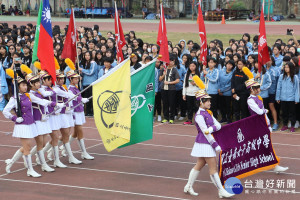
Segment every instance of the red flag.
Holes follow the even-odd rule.
[[[261,12],[260,21],[259,30],[260,36],[259,34],[258,49],[258,70],[260,74],[261,72],[262,66],[268,62],[269,60],[270,62],[270,57],[267,44],[266,32],[264,16],[264,3],[263,3]]]
[[[122,51],[122,47],[126,44],[125,38],[123,32],[122,26],[120,21],[119,14],[117,8],[116,1],[115,4],[115,35],[116,43],[117,59],[118,63],[121,63],[124,59]]]
[[[71,9],[71,13],[70,18],[67,35],[66,34],[66,39],[64,45],[63,51],[62,52],[61,57],[65,59],[68,58],[69,58],[75,63],[77,53],[76,46],[76,41],[78,36],[76,32],[75,24],[74,13],[73,9]]]
[[[201,46],[200,53],[201,60],[203,65],[207,66],[207,42],[206,31],[204,22],[202,12],[201,5],[199,2],[198,9],[198,18],[199,30],[200,46]]]
[[[163,7],[161,2],[161,8],[160,21],[158,35],[157,39],[157,43],[160,47],[159,55],[160,54],[162,57],[158,59],[166,63],[169,63],[169,58],[168,45],[167,32],[164,13]]]
[[[43,0],[43,6],[42,10],[41,23],[39,29],[40,29],[38,46],[37,55],[41,63],[41,68],[46,71],[51,75],[53,84],[55,84],[56,78],[56,74],[54,58],[53,42],[52,37],[52,29],[51,16],[50,9],[49,0]]]

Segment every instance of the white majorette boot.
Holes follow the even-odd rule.
[[[11,159],[9,159],[5,160],[6,166],[6,173],[11,173],[10,169],[15,162],[21,158],[23,154],[22,153],[20,150],[20,149],[16,151],[16,152]]]
[[[94,157],[88,154],[85,147],[84,139],[80,139],[79,141],[78,139],[78,143],[82,152],[81,154],[81,158],[83,159],[92,160],[94,159]]]
[[[59,158],[59,151],[58,146],[55,146],[51,149],[53,149],[54,155],[54,167],[65,168],[67,168],[67,166],[62,163],[61,162]]]
[[[64,157],[68,156],[67,155],[67,153],[63,145],[62,144],[59,148],[61,151],[61,155]],[[72,135],[69,136],[69,140],[70,146],[71,144],[75,138],[72,137]]]
[[[39,161],[41,162],[41,167],[42,171],[50,172],[54,172],[56,170],[48,166],[48,164],[46,163],[43,150],[42,150],[37,152],[37,156],[39,157]]]
[[[34,155],[36,156],[36,161],[37,165],[41,165],[39,158],[37,154],[37,146],[35,146],[31,149],[30,153],[32,158],[33,154]],[[27,168],[26,165],[25,167]]]
[[[64,144],[64,148],[65,148],[69,158],[69,163],[77,164],[81,164],[83,162],[75,158],[71,150],[70,143],[68,142]]]
[[[41,177],[41,174],[37,173],[33,168],[32,163],[31,156],[30,154],[28,155],[24,155],[23,157],[27,164],[28,168],[27,172],[27,176],[31,176],[37,178],[37,177]]]
[[[220,179],[218,175],[218,173],[214,173],[216,174],[210,175],[210,177],[211,179],[214,184],[217,188],[218,190],[219,198],[229,198],[235,195],[233,194],[231,194],[226,191],[223,187],[221,183]]]
[[[274,169],[274,171],[277,175],[278,174],[281,172],[283,172],[289,169],[289,167],[284,167],[277,165],[276,165]]]
[[[193,188],[192,187],[197,178],[199,174],[199,171],[198,171],[193,168],[190,172],[188,181],[185,187],[184,188],[184,192],[187,193],[188,193],[193,196],[198,196],[198,193],[194,192]]]
[[[41,162],[37,153],[35,154],[36,158],[36,161],[37,165],[41,165]],[[43,152],[44,154],[44,151]]]
[[[48,152],[51,148],[52,151],[52,146],[49,141],[48,143],[47,141],[47,143],[43,149],[44,153],[46,152],[48,153],[47,158],[50,162],[51,161],[53,160],[52,157],[53,156],[49,156],[48,158],[49,152]]]

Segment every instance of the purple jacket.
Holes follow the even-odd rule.
[[[47,88],[44,89],[47,91],[53,92],[52,96],[48,97],[45,97],[43,98],[48,100],[56,103],[57,99],[56,100],[57,96],[55,92],[52,88],[47,87]],[[54,107],[48,106],[48,113],[52,113],[54,111]]]
[[[84,107],[82,103],[81,102],[81,98],[82,100],[81,93],[77,98],[72,101],[73,105],[73,107],[77,106],[74,110],[74,112],[82,112],[84,111]],[[80,93],[80,91],[77,87],[73,86],[72,87],[70,84],[69,89],[74,95],[78,95],[76,94]],[[81,104],[78,106],[76,105]]]
[[[20,98],[21,109],[22,117],[25,120],[21,123],[15,123],[17,124],[30,125],[34,123],[35,122],[33,117],[32,110],[32,104],[30,98],[25,94],[20,94],[19,98]],[[13,116],[12,119],[14,121],[16,121],[17,117],[18,116]]]
[[[264,107],[263,103],[257,96],[253,97],[254,96],[250,96],[249,99],[253,99],[260,109],[263,109]],[[248,104],[248,108],[251,115],[252,117],[252,115],[256,115],[257,113],[252,110]]]
[[[214,131],[217,131],[217,129],[214,123],[212,116],[206,111],[200,111],[200,115],[202,115],[205,121],[207,128],[212,127]],[[196,136],[196,141],[197,143],[210,144],[204,135],[204,134],[200,128],[198,124],[199,123],[195,123],[198,133],[197,138]],[[213,148],[217,147],[218,145],[215,141],[212,145]],[[198,112],[195,115],[195,120],[198,114],[199,116]]]
[[[58,103],[66,103],[68,100],[68,98],[60,97],[62,96],[57,96]],[[63,114],[65,114],[66,108],[67,107],[69,107],[69,104],[65,104],[67,105],[62,109],[60,113]],[[62,87],[64,86],[59,86],[59,89],[63,91],[64,91],[66,90]]]
[[[33,116],[35,121],[40,121],[42,118],[42,114],[46,114],[45,111],[45,110],[44,106],[34,103],[32,103],[33,111]],[[38,92],[32,92],[32,94],[33,94],[37,97],[41,99],[43,99],[43,96]]]

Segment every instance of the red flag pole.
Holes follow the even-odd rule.
[[[265,64],[269,61],[270,61],[270,57],[267,44],[266,31],[264,16],[264,0],[263,2],[260,19],[259,32],[260,33],[258,43],[258,72],[261,73],[262,67]]]
[[[201,52],[201,59],[203,66],[206,66],[207,64],[207,58],[206,60],[207,52],[207,43],[206,32],[205,25],[202,13],[201,5],[201,1],[199,0],[198,12],[199,26],[199,36],[201,48],[200,50]]]
[[[77,62],[77,66],[78,68],[80,63],[79,62],[79,58],[77,49],[78,39],[78,35],[76,27],[75,18],[74,11],[72,7],[73,16],[74,24],[74,29],[76,44],[76,54],[77,60],[76,58]]]

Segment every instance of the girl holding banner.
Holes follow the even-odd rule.
[[[270,125],[270,121],[267,115],[268,111],[268,110],[264,108],[263,100],[261,96],[257,95],[261,93],[260,84],[254,80],[254,77],[250,70],[246,67],[243,67],[242,69],[246,76],[248,76],[249,80],[246,81],[245,84],[248,90],[249,88],[250,90],[250,95],[248,98],[247,102],[249,111],[251,115],[256,115],[254,114],[260,115],[264,115],[266,120],[266,122],[271,133],[272,131],[272,129]],[[278,165],[276,165],[275,169],[274,167],[274,172],[279,173],[288,170],[288,167],[282,167]]]
[[[219,198],[229,198],[235,195],[227,192],[223,187],[220,180],[219,176],[217,172],[217,167],[216,152],[221,152],[221,147],[217,143],[213,137],[212,133],[221,129],[221,125],[214,117],[211,111],[209,110],[211,106],[211,97],[206,93],[204,84],[196,74],[193,79],[196,84],[200,89],[195,95],[197,100],[200,101],[200,107],[195,116],[195,120],[198,133],[194,146],[190,155],[197,158],[197,163],[190,172],[188,182],[184,188],[184,192],[196,196],[199,194],[195,192],[192,187],[199,174],[199,172],[205,165],[207,162],[209,169],[210,177],[215,186],[218,188]]]

